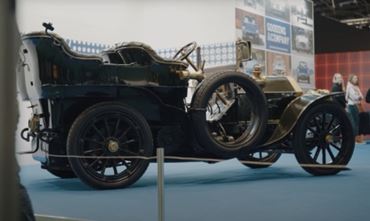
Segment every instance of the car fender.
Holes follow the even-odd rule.
[[[320,94],[316,92],[311,92],[296,98],[286,107],[280,119],[278,124],[269,140],[261,146],[269,146],[279,142],[288,136],[292,132],[296,125],[304,114],[309,108],[319,104],[319,103],[328,101],[335,102],[344,107],[339,101],[340,97],[344,98],[344,93],[342,92],[327,94]]]

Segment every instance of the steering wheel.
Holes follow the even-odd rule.
[[[191,42],[184,46],[174,55],[173,59],[181,61],[187,59],[190,54],[197,48],[197,43],[195,42]]]

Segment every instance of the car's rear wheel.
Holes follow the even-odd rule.
[[[352,127],[346,113],[340,105],[330,102],[319,104],[309,109],[299,121],[295,129],[292,143],[297,161],[301,164],[302,168],[313,175],[331,175],[336,174],[342,170],[348,163],[352,156],[354,148],[354,137]]]
[[[119,103],[106,102],[98,104],[85,110],[75,121],[70,130],[67,142],[67,152],[71,167],[77,176],[85,183],[92,187],[100,189],[122,188],[131,185],[140,178],[148,167],[149,161],[144,159],[125,159],[124,157],[136,156],[143,157],[150,156],[153,152],[153,144],[152,135],[148,124],[142,115],[136,111]]]
[[[244,165],[250,168],[254,169],[265,168],[269,167],[279,159],[281,155],[281,153],[277,153],[272,151],[258,151],[249,154],[245,157],[240,157],[238,158],[241,162]]]
[[[243,73],[230,71],[230,72],[217,73],[205,78],[194,94],[191,109],[191,117],[194,131],[199,143],[210,152],[222,157],[235,157],[254,147],[260,140],[264,133],[267,121],[267,110],[266,99],[261,89],[253,79]]]

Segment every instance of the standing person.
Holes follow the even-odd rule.
[[[331,92],[345,92],[344,80],[343,79],[342,75],[339,73],[335,73],[333,76],[332,83],[332,87]],[[346,101],[344,97],[340,96],[342,97],[338,98],[338,102],[344,106],[346,105]]]
[[[332,83],[332,87],[331,92],[343,92],[345,91],[343,78],[341,74],[339,73],[335,73],[333,76]]]
[[[362,141],[361,136],[359,136],[359,105],[361,105],[361,102],[363,98],[363,96],[358,85],[359,85],[359,80],[357,76],[355,75],[350,75],[349,78],[347,85],[346,92],[346,96],[345,96],[347,103],[347,108],[354,131],[354,133],[356,136],[356,142],[361,143]]]

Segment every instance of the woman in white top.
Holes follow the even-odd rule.
[[[358,85],[359,85],[359,80],[357,76],[355,75],[350,75],[349,78],[347,85],[346,92],[346,96],[345,96],[347,103],[347,108],[349,115],[350,119],[352,123],[355,135],[357,136],[359,132],[359,107],[358,107],[363,99],[363,96]]]

